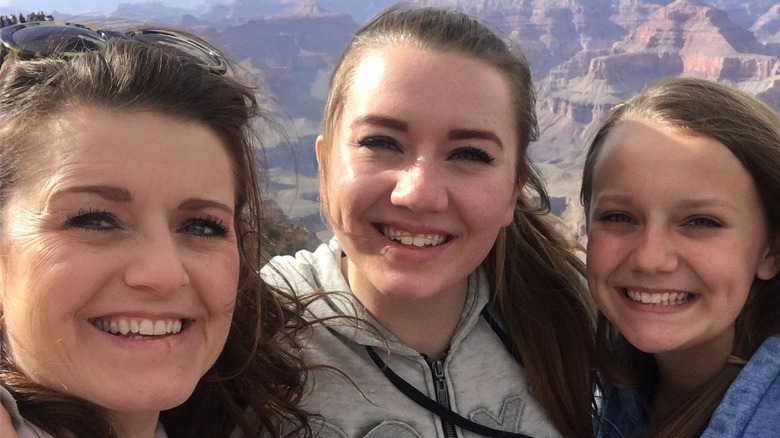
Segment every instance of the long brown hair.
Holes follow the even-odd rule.
[[[162,412],[160,418],[170,437],[228,437],[237,427],[248,436],[257,436],[262,432],[272,436],[282,436],[282,423],[287,437],[309,432],[306,414],[296,406],[302,396],[306,376],[304,364],[300,357],[291,353],[296,330],[304,325],[300,316],[300,304],[293,298],[270,288],[257,274],[265,259],[262,253],[262,199],[258,182],[252,122],[269,119],[269,113],[259,107],[253,90],[230,76],[210,72],[170,48],[115,36],[103,49],[82,53],[69,59],[53,56],[24,60],[8,57],[0,70],[0,212],[4,209],[6,199],[21,179],[28,177],[40,156],[35,139],[38,121],[57,116],[75,105],[86,105],[108,111],[153,111],[208,127],[223,141],[232,163],[236,189],[235,211],[240,263],[239,283],[234,315],[224,350],[196,387],[192,396],[181,406]],[[54,436],[116,437],[102,407],[33,382],[14,366],[2,341],[6,334],[0,331],[0,383],[16,398],[21,413],[26,419]]]
[[[527,156],[528,145],[538,137],[534,92],[529,66],[523,55],[514,50],[486,25],[465,14],[444,9],[397,4],[382,12],[357,31],[336,66],[325,108],[322,131],[324,152],[320,154],[321,169],[327,169],[329,154],[325,152],[334,141],[357,66],[367,52],[386,45],[401,44],[424,50],[454,53],[482,61],[500,71],[510,88],[518,138],[517,175],[526,179],[525,193],[518,199],[512,224],[501,232],[485,262],[495,302],[527,369],[529,382],[553,423],[565,437],[592,437],[591,413],[594,376],[591,364],[594,337],[591,306],[584,278],[584,265],[574,252],[575,244],[568,241],[555,229],[555,219],[549,215],[549,199],[539,173]],[[322,192],[323,204],[327,205],[327,190]]]
[[[655,123],[685,130],[717,140],[735,155],[752,176],[772,235],[775,239],[780,231],[780,120],[773,110],[756,98],[731,86],[700,78],[672,77],[658,83],[622,104],[616,106],[593,138],[588,151],[583,173],[581,200],[587,215],[590,210],[595,161],[611,130],[628,117],[645,119]],[[597,353],[601,371],[610,383],[621,388],[633,388],[650,383],[657,375],[658,370],[652,355],[642,352],[627,343],[616,327],[601,314],[598,318],[597,339]],[[735,323],[734,355],[748,360],[765,339],[780,332],[780,275],[770,280],[755,279],[745,305]],[[703,388],[686,400],[682,400],[673,417],[660,420],[653,419],[651,437],[688,437],[700,435],[706,427],[712,414],[740,370],[740,365],[724,364],[722,371]]]

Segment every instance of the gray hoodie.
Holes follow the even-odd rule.
[[[390,383],[369,356],[365,346],[372,346],[388,367],[430,399],[437,401],[436,384],[440,386],[439,399],[446,397],[451,410],[472,421],[495,429],[524,434],[537,438],[559,437],[527,384],[524,370],[507,349],[481,313],[489,301],[490,293],[484,272],[481,268],[471,274],[465,305],[445,358],[432,365],[419,353],[403,343],[377,322],[351,293],[340,268],[341,248],[335,237],[329,244],[323,244],[314,252],[302,251],[293,256],[276,256],[261,272],[268,283],[303,297],[322,290],[328,294],[309,305],[308,310],[312,318],[331,318],[313,327],[303,341],[303,351],[308,365],[321,364],[333,367],[314,370],[309,380],[310,392],[302,407],[309,412],[321,415],[314,423],[315,437],[379,438],[422,438],[447,437],[442,419],[418,405]],[[468,438],[481,436],[454,426],[458,437]],[[433,368],[440,369],[439,380],[434,377]]]

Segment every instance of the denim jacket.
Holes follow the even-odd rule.
[[[775,336],[770,338],[757,350],[729,388],[722,401],[711,418],[708,426],[700,438],[757,438],[780,436],[780,336]],[[649,419],[641,401],[649,401],[648,397],[643,397],[642,393],[649,395],[649,391],[642,392],[620,389],[605,383],[603,396],[600,401],[599,416],[595,423],[595,438],[641,438],[646,435]]]
[[[707,428],[701,436],[707,438],[763,437],[780,436],[780,336],[774,336],[765,341],[737,377],[728,390],[723,400],[714,413]]]
[[[650,391],[639,391],[632,389],[620,389],[603,381],[603,394],[598,398],[599,402],[598,417],[595,422],[595,438],[639,438],[645,436],[649,423],[649,418],[642,403],[648,399],[642,395]]]

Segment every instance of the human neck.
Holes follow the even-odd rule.
[[[457,286],[457,290],[446,290],[429,297],[418,299],[389,296],[379,291],[362,276],[355,275],[356,267],[349,262],[348,258],[343,258],[342,271],[347,279],[353,294],[374,318],[406,345],[431,358],[437,359],[443,356],[449,348],[450,341],[454,333],[463,310],[468,289],[468,280]]]
[[[109,413],[109,420],[111,425],[115,427],[119,438],[153,438],[156,429],[159,417],[159,411],[152,411],[150,412],[135,412],[131,413],[123,412],[119,413],[115,412]]]
[[[659,379],[655,389],[651,410],[655,418],[664,418],[674,412],[681,403],[712,380],[724,367],[729,356],[733,349],[733,336],[682,351],[668,352],[654,355],[659,369]]]

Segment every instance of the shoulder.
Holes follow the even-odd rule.
[[[281,289],[288,290],[299,296],[309,294],[321,289],[334,289],[346,286],[346,282],[341,274],[340,263],[341,247],[334,237],[328,244],[321,244],[314,252],[303,250],[298,252],[294,255],[280,256],[273,257],[268,264],[261,269],[261,274],[264,280],[271,285]]]
[[[780,410],[780,335],[768,339],[756,352],[731,385],[721,403],[713,414],[710,422],[702,437],[770,436],[780,430],[780,418],[777,414]]]
[[[18,429],[21,425],[23,423],[23,419],[20,414],[18,408],[17,404],[11,393],[6,390],[1,384],[0,387],[0,404],[8,413],[11,419],[14,428]]]
[[[20,415],[16,401],[13,397],[4,387],[0,385],[0,404],[8,413],[11,419],[12,425],[18,436],[18,438],[52,438],[52,437],[27,421]]]

